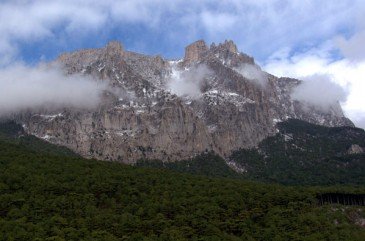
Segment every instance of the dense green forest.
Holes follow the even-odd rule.
[[[332,240],[365,240],[365,229],[359,225],[364,216],[364,207],[335,205],[319,205],[316,196],[321,193],[365,193],[364,186],[296,187],[262,183],[238,179],[187,174],[169,170],[128,166],[123,164],[83,159],[65,148],[54,146],[36,138],[25,135],[12,124],[0,130],[0,218],[0,240]],[[216,163],[212,166],[220,167],[221,163]],[[196,166],[197,173],[201,166]]]

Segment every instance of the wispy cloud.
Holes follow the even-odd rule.
[[[206,65],[199,65],[196,67],[192,67],[186,70],[181,70],[175,67],[173,67],[171,76],[167,83],[167,89],[173,93],[179,96],[188,96],[192,98],[199,98],[202,93],[201,89],[205,79],[206,78],[213,73]]]
[[[204,28],[209,32],[209,34],[215,35],[216,34],[227,33],[228,31],[232,31],[233,29],[236,25],[237,21],[239,21],[239,17],[230,13],[223,13],[207,11],[203,11],[200,15],[201,20]]]
[[[13,55],[17,53],[11,49],[25,42],[39,42],[44,41],[48,38],[55,42],[62,41],[81,32],[91,33],[100,33],[96,36],[103,36],[110,29],[122,29],[120,37],[115,32],[111,35],[128,39],[130,36],[122,36],[125,31],[138,27],[142,31],[147,29],[160,36],[159,42],[164,41],[171,51],[175,51],[177,45],[182,49],[188,42],[201,38],[205,39],[209,42],[217,42],[226,39],[233,39],[238,44],[239,48],[263,60],[267,55],[284,46],[294,47],[304,46],[308,43],[314,44],[338,35],[344,29],[349,29],[350,34],[354,26],[355,18],[365,11],[365,2],[360,0],[342,0],[334,2],[329,0],[319,1],[289,1],[279,0],[267,1],[247,0],[243,1],[233,0],[221,1],[215,0],[211,1],[179,0],[170,1],[156,0],[128,0],[120,1],[106,0],[102,1],[82,0],[5,0],[0,3],[0,34],[2,38],[0,45],[0,54]],[[88,39],[86,34],[80,37]]]
[[[337,40],[337,43],[339,47],[343,53],[345,57],[351,60],[360,61],[365,60],[365,50],[364,46],[365,40],[365,29],[364,29],[347,39],[343,37],[339,37]]]
[[[335,41],[325,43],[321,46],[309,49],[303,52],[293,52],[289,50],[279,51],[270,58],[268,60],[264,66],[265,70],[278,76],[286,76],[310,81],[304,85],[303,94],[304,97],[308,96],[314,100],[319,100],[319,103],[334,101],[333,97],[337,97],[339,101],[342,101],[342,106],[346,115],[360,127],[365,128],[363,119],[365,119],[365,99],[362,92],[365,88],[365,61],[357,61],[345,58],[334,60],[332,53],[338,51]],[[338,88],[340,86],[347,94],[347,99],[343,98],[341,92]],[[337,85],[330,85],[331,82]]]
[[[107,89],[106,85],[88,77],[77,75],[65,75],[61,68],[56,66],[48,66],[28,67],[22,64],[18,64],[0,70],[0,116],[8,115],[14,113],[26,110],[30,110],[35,111],[40,108],[51,110],[68,107],[73,107],[86,109],[96,107],[100,100],[103,91]]]
[[[268,77],[266,73],[261,70],[259,66],[250,64],[244,64],[235,69],[237,70],[236,71],[242,75],[242,76],[260,87],[265,87],[268,81]]]
[[[316,106],[324,110],[328,110],[332,106],[336,104],[341,101],[342,102],[346,101],[347,94],[344,88],[336,83],[332,82],[328,75],[320,75],[316,74],[311,76],[306,77],[302,83],[295,88],[292,94],[292,98],[308,104],[314,106]]]

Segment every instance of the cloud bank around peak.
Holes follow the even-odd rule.
[[[268,81],[268,77],[266,73],[260,69],[260,67],[255,65],[249,64],[242,64],[242,65],[235,69],[235,70],[245,78],[252,82],[252,83],[256,84],[260,87],[264,87],[263,88],[267,85]]]
[[[344,88],[332,81],[331,82],[330,76],[326,75],[320,75],[316,74],[316,75],[309,76],[304,79],[303,82],[296,87],[291,95],[293,99],[315,106],[319,107],[324,110],[328,110],[332,106],[337,103],[346,101],[347,94]]]
[[[264,65],[264,69],[268,72],[280,77],[284,76],[307,80],[308,81],[301,90],[303,93],[295,94],[302,98],[309,97],[309,102],[311,97],[315,100],[319,100],[319,104],[329,102],[337,98],[340,102],[346,116],[350,118],[358,127],[365,128],[365,99],[363,96],[363,90],[365,90],[365,60],[354,59],[349,56],[349,58],[334,59],[332,53],[339,50],[335,39],[320,46],[308,49],[299,53],[289,49],[282,49],[273,54]],[[312,88],[313,92],[310,91]]]
[[[202,93],[201,89],[203,86],[205,78],[209,77],[213,72],[205,65],[199,65],[195,67],[194,66],[186,70],[179,70],[175,65],[172,69],[172,72],[170,78],[167,83],[167,89],[178,96],[187,96],[191,98],[196,99],[200,97]]]
[[[5,116],[27,110],[35,111],[40,108],[50,110],[68,107],[73,107],[87,109],[96,107],[100,100],[103,91],[107,89],[106,85],[95,80],[81,75],[70,75],[66,76],[60,68],[55,66],[51,67],[42,66],[34,67],[30,67],[20,64],[19,64],[0,70],[0,116]]]

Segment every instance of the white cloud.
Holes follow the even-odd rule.
[[[265,68],[268,72],[276,75],[281,77],[290,76],[297,77],[301,77],[310,76],[314,74],[327,74],[327,71],[323,67],[327,66],[332,63],[332,59],[331,52],[333,51],[334,47],[331,41],[327,41],[320,46],[307,49],[301,52],[293,52],[290,48],[286,47],[282,48],[275,52],[267,59],[265,64]]]
[[[310,105],[316,106],[321,108],[324,110],[328,110],[332,106],[336,105],[338,102],[342,102],[346,100],[347,93],[341,86],[337,84],[332,81],[329,75],[320,75],[316,74],[311,76],[306,77],[302,83],[297,87],[293,90],[292,97],[293,99],[301,101]]]
[[[349,59],[354,60],[365,60],[365,49],[364,45],[365,41],[365,30],[360,32],[356,33],[351,37],[348,39],[343,38],[345,37],[339,37],[337,40],[338,45],[341,50],[345,56]]]
[[[195,99],[200,97],[202,92],[201,93],[201,88],[203,84],[204,79],[208,77],[211,73],[211,72],[206,65],[200,65],[196,67],[192,67],[187,70],[180,70],[175,67],[173,67],[171,76],[167,84],[167,88],[170,92],[179,96],[188,96]]]
[[[200,17],[201,17],[204,28],[208,31],[213,34],[218,34],[222,32],[227,32],[227,30],[232,30],[232,29],[236,23],[237,19],[238,20],[236,16],[228,13],[216,13],[207,11],[203,11],[205,12],[202,12]]]
[[[261,87],[265,87],[268,81],[268,77],[266,73],[261,70],[259,66],[254,65],[250,64],[244,64],[235,69],[235,70],[245,78]]]
[[[338,34],[340,30],[353,27],[356,17],[365,11],[365,2],[360,0],[341,0],[336,2],[329,0],[318,1],[314,0],[305,1],[263,0],[248,0],[244,1],[234,0],[221,1],[215,0],[211,1],[179,0],[170,1],[156,0],[126,0],[122,1],[106,0],[101,1],[85,0],[3,0],[0,4],[0,36],[12,46],[19,41],[36,41],[53,36],[56,42],[59,32],[67,32],[65,38],[81,32],[96,31],[101,31],[126,24],[141,24],[145,27],[152,29],[164,36],[175,36],[174,40],[184,45],[193,39],[204,38],[208,41],[220,41],[224,39],[232,39],[236,41],[240,49],[248,50],[250,54],[259,54],[261,59],[274,50],[286,46],[292,47],[306,43],[331,38]]]
[[[59,67],[54,66],[52,67],[48,66],[28,67],[22,64],[18,64],[0,70],[0,116],[27,110],[36,110],[39,108],[54,109],[66,107],[87,108],[93,108],[99,103],[102,92],[107,88],[105,84],[99,83],[95,80],[79,75],[66,76]]]
[[[4,38],[0,38],[0,67],[8,64],[11,63],[16,55],[17,51],[17,49],[6,40]]]
[[[346,101],[342,102],[342,106],[346,115],[358,126],[365,128],[362,121],[365,117],[365,99],[362,92],[365,90],[365,61],[356,62],[346,59],[333,60],[331,53],[337,49],[334,46],[327,43],[322,46],[317,48],[309,49],[305,52],[288,54],[284,55],[282,53],[278,59],[278,54],[274,54],[275,58],[269,58],[268,62],[263,66],[265,70],[277,76],[286,76],[301,79],[306,79],[315,76],[325,76],[345,89],[348,95]],[[313,97],[315,98],[322,92],[323,99],[328,98],[330,101],[334,95],[330,93],[332,89],[323,88],[321,82],[323,79],[319,78],[317,82],[312,82],[313,87]],[[318,89],[315,88],[316,84],[318,85]]]

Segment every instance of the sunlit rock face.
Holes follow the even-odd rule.
[[[111,42],[105,48],[84,50],[63,54],[54,62],[62,65],[67,74],[91,75],[97,81],[106,81],[110,87],[103,95],[102,102],[97,109],[83,110],[69,108],[51,112],[47,111],[23,114],[17,120],[23,123],[27,132],[43,138],[50,142],[66,146],[86,157],[132,163],[142,158],[159,159],[166,161],[176,161],[194,156],[203,152],[212,150],[226,158],[235,150],[255,146],[264,138],[276,133],[276,123],[292,118],[301,119],[312,123],[330,126],[353,125],[351,121],[345,118],[338,103],[325,110],[293,100],[291,94],[294,88],[300,84],[300,80],[285,78],[278,78],[262,71],[253,58],[240,52],[232,41],[207,46],[205,42],[201,40],[186,47],[185,58],[178,60],[167,60],[160,56],[149,56],[127,51],[117,42]],[[172,91],[172,85],[175,89],[184,88],[185,91]]]
[[[348,150],[348,154],[360,154],[364,153],[364,152],[363,148],[356,144],[353,144],[353,146],[352,144]]]

